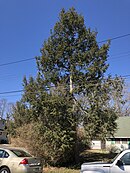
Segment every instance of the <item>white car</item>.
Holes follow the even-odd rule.
[[[122,152],[118,154],[114,159],[107,163],[99,162],[91,162],[85,163],[81,165],[81,169],[80,173],[130,173],[130,149],[122,151],[120,151]]]
[[[5,147],[1,147],[0,150],[0,173],[42,173],[42,167],[41,162],[39,158],[34,157],[31,155],[26,151],[22,149],[18,148]]]

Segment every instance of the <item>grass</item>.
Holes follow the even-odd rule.
[[[74,166],[78,168],[76,169],[62,168],[58,168],[52,167],[44,168],[44,173],[79,173],[80,171],[80,167],[82,163],[86,162],[101,161],[107,161],[115,156],[116,155],[108,152],[109,151],[95,150],[88,150],[84,151],[81,155],[80,161],[78,165],[76,165]]]
[[[81,163],[86,162],[102,161],[108,161],[113,158],[114,158],[116,154],[114,153],[108,153],[110,152],[103,150],[105,151],[101,150],[88,150],[84,152],[81,154]]]

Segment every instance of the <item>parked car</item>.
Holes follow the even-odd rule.
[[[42,173],[42,167],[41,163],[40,158],[34,157],[26,151],[20,148],[3,147],[1,147],[0,150],[0,173]]]

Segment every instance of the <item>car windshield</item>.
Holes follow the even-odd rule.
[[[11,150],[16,156],[21,157],[32,157],[30,154],[22,150],[11,149],[13,150]]]
[[[116,159],[122,152],[123,151],[120,152],[117,154],[116,155],[113,159],[110,159],[109,163],[113,163]]]

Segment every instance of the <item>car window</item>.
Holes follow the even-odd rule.
[[[3,158],[4,154],[4,150],[0,150],[0,158]]]
[[[30,154],[22,150],[13,150],[15,149],[11,150],[16,156],[21,157],[32,157]]]
[[[121,161],[126,165],[130,165],[130,152],[125,154],[124,155],[123,157],[122,155]]]
[[[6,152],[4,152],[4,156],[2,157],[7,158],[9,157],[9,154]]]

